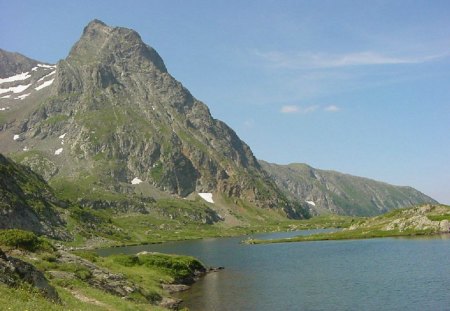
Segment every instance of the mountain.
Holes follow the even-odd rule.
[[[286,195],[292,199],[308,203],[312,215],[331,213],[345,215],[369,216],[383,213],[393,209],[428,203],[433,204],[437,202],[424,194],[410,187],[395,186],[385,183],[332,171],[321,170],[313,168],[305,164],[299,164],[279,165],[260,161],[260,163]]]
[[[5,53],[9,69],[2,71],[0,107],[0,150],[39,173],[56,189],[71,199],[79,201],[88,197],[112,199],[123,195],[139,197],[164,197],[173,196],[184,198],[201,194],[210,201],[222,202],[226,205],[239,205],[273,209],[291,218],[305,217],[302,205],[290,202],[261,167],[248,146],[223,122],[212,117],[207,106],[192,96],[186,88],[169,74],[162,59],[156,51],[144,43],[135,31],[119,27],[112,28],[95,19],[86,26],[80,39],[72,48],[67,58],[54,65],[43,64],[11,53]]]
[[[56,198],[52,190],[42,178],[33,172],[27,167],[17,164],[0,154],[0,229],[6,229],[17,228],[43,234],[58,239],[65,239],[69,236],[65,231],[64,227],[65,223],[62,214],[58,209],[60,210],[65,204]]]

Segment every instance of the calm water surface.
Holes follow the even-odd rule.
[[[260,245],[243,245],[238,243],[244,238],[222,238],[107,249],[98,251],[101,256],[115,253],[136,253],[144,250],[191,255],[197,257],[208,266],[224,266],[225,270],[209,274],[179,296],[192,311],[201,310],[382,310],[450,310],[450,235],[426,239],[392,238],[363,240],[333,241]],[[296,232],[257,235],[258,238],[274,238],[300,234]],[[311,233],[305,230],[302,234]]]

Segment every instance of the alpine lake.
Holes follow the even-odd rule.
[[[145,251],[189,255],[200,259],[206,266],[225,267],[225,269],[207,274],[186,291],[178,293],[176,297],[183,299],[183,305],[193,311],[208,310],[256,310],[260,311],[285,310],[410,310],[450,310],[450,234],[417,238],[382,238],[359,240],[327,241],[250,245],[240,243],[247,237],[219,238],[101,249],[96,252],[103,256],[120,253],[133,254]],[[269,239],[316,233],[324,230],[306,230],[293,232],[261,234],[252,236],[259,239]]]

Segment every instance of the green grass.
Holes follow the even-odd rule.
[[[101,290],[93,288],[80,281],[72,281],[66,286],[62,286],[54,284],[62,301],[61,305],[50,301],[41,296],[38,292],[32,291],[28,288],[10,288],[0,283],[0,302],[1,310],[10,311],[35,311],[39,310],[52,311],[109,311],[113,310],[122,311],[130,311],[134,310],[141,311],[162,311],[167,309],[145,303],[141,303],[123,299],[119,297],[109,294]]]
[[[426,216],[432,221],[436,221],[449,220],[450,222],[450,214],[446,214],[442,215],[430,215]]]
[[[14,248],[26,250],[35,252],[36,251],[45,251],[52,252],[54,249],[50,242],[43,238],[38,237],[37,235],[31,232],[23,230],[17,229],[0,229],[0,245],[9,249]]]
[[[76,202],[80,198],[86,199],[97,200],[109,200],[111,201],[123,199],[124,195],[109,191],[105,190],[102,183],[97,176],[88,174],[80,174],[77,179],[60,178],[51,180],[50,184],[60,199]]]
[[[400,209],[391,211],[383,215],[370,218],[341,218],[341,224],[345,226],[356,225],[354,229],[348,230],[344,230],[332,233],[324,233],[283,239],[265,240],[248,239],[245,242],[249,244],[279,243],[286,242],[297,242],[312,241],[335,240],[358,239],[407,236],[416,236],[437,234],[440,232],[439,221],[446,220],[450,220],[450,207],[443,205],[429,205],[412,208]],[[413,221],[414,217],[425,217],[437,223],[431,224],[427,224],[420,229],[417,229],[418,224]],[[331,217],[327,222],[326,219],[314,218],[309,221],[316,221],[320,224],[332,225],[331,219],[339,216],[328,216]],[[401,229],[398,228],[400,223],[402,224]]]
[[[247,244],[260,244],[281,243],[298,242],[319,241],[340,240],[363,239],[390,237],[411,236],[417,236],[430,235],[434,233],[433,231],[429,230],[404,230],[406,231],[392,230],[388,231],[384,230],[369,230],[357,229],[359,230],[340,231],[332,233],[323,233],[289,238],[266,240],[250,239],[243,241]]]
[[[205,271],[205,268],[196,258],[188,256],[172,255],[157,253],[151,253],[153,254],[133,255],[115,255],[109,256],[113,263],[126,267],[143,267],[146,269],[161,272],[170,278],[169,281],[177,283],[178,282],[182,282],[187,279],[194,276],[194,271]]]
[[[53,125],[57,124],[58,123],[63,122],[69,119],[69,116],[63,115],[55,115],[48,118],[43,121],[44,124]]]

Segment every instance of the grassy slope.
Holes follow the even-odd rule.
[[[16,288],[8,288],[5,284],[0,284],[0,310],[7,310],[147,310],[165,310],[157,306],[158,302],[168,294],[161,289],[161,283],[175,283],[192,276],[194,270],[204,270],[202,264],[192,257],[151,253],[136,256],[128,255],[117,255],[106,257],[100,257],[93,252],[77,251],[73,254],[81,258],[74,262],[65,260],[62,253],[51,246],[48,241],[37,237],[31,233],[14,229],[15,230],[0,230],[0,247],[10,255],[29,262],[45,273],[50,285],[55,287],[62,301],[61,305],[53,303],[46,299],[38,292],[25,283]],[[130,282],[142,290],[134,292],[125,299],[93,286],[91,281],[95,272],[83,263],[83,258],[103,269],[107,269],[111,273],[123,275]],[[8,309],[3,309],[6,305]]]

